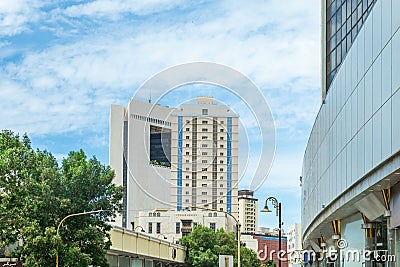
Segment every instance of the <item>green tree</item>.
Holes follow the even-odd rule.
[[[95,157],[88,159],[83,151],[70,152],[59,167],[54,157],[47,151],[33,150],[29,139],[25,134],[22,138],[10,131],[1,131],[0,137],[0,247],[22,241],[14,253],[26,266],[54,266],[56,253],[59,252],[59,266],[109,266],[104,253],[111,245],[109,233],[111,226],[106,223],[116,216],[117,212],[121,210],[122,188],[117,186],[112,183],[114,175],[113,171],[99,162]],[[60,221],[66,216],[70,214],[100,209],[105,211],[97,214],[72,217],[66,220],[60,230],[60,235],[56,237],[56,229]]]
[[[186,263],[196,267],[218,267],[218,255],[234,255],[234,265],[237,266],[237,241],[234,233],[228,233],[221,229],[216,232],[209,228],[201,225],[197,225],[190,234],[181,239],[181,244],[187,247],[187,254]],[[261,266],[257,258],[257,254],[253,251],[245,247],[241,247],[241,267],[259,267]]]
[[[241,266],[245,267],[256,266],[261,266],[258,260],[257,253],[250,249],[243,247],[241,247]]]
[[[268,260],[263,264],[267,267],[275,267],[276,265],[276,264],[273,260],[269,259],[271,260]]]

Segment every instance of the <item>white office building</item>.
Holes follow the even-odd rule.
[[[287,253],[289,256],[293,255],[293,258],[289,257],[289,267],[295,266],[299,266],[296,264],[299,264],[302,259],[299,257],[295,257],[302,255],[302,245],[301,228],[301,224],[297,223],[295,224],[290,226],[287,230],[286,236],[287,238]]]
[[[322,97],[321,106],[312,129],[303,159],[302,182],[302,227],[303,247],[318,252],[330,248],[340,250],[341,255],[354,251],[371,251],[372,258],[361,255],[360,261],[341,256],[337,257],[325,257],[315,260],[304,258],[305,266],[355,266],[399,266],[400,254],[400,122],[400,0],[370,0],[366,1],[338,0],[321,0],[322,14]],[[344,240],[345,246],[340,246],[339,239]]]

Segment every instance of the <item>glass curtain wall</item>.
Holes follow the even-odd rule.
[[[338,69],[345,57],[367,17],[372,9],[373,5],[377,0],[326,0],[326,78],[326,85],[327,91]]]

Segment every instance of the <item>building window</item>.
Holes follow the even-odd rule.
[[[190,147],[190,144],[186,144],[186,147]]]
[[[205,172],[207,171],[207,168],[202,168],[202,171]]]
[[[223,184],[220,184],[221,189],[223,186]]]
[[[186,191],[185,194],[188,195],[189,195],[189,191]]]
[[[216,229],[216,223],[210,223],[210,227],[214,232]]]
[[[202,144],[203,149],[204,148],[207,148],[207,144]]]
[[[187,155],[189,155],[189,152],[184,153]]]
[[[189,179],[190,178],[189,175],[186,175],[186,179]]]
[[[159,222],[157,222],[156,229],[156,233],[159,234],[161,233],[161,223]]]
[[[223,204],[224,203],[223,200],[220,200],[220,204]]]
[[[224,129],[220,129],[220,132],[224,132]]]
[[[152,217],[152,212],[150,212],[149,215],[149,217]]]
[[[202,140],[206,140],[207,138],[207,136],[202,136]]]
[[[224,140],[224,137],[220,137],[220,140]]]
[[[180,222],[176,222],[176,234],[180,234],[181,230],[180,229]]]
[[[207,163],[207,160],[202,160],[202,163]]]
[[[223,172],[225,170],[222,168],[220,168],[220,171]]]
[[[224,148],[224,144],[223,146],[221,143],[220,148]]]
[[[202,109],[202,115],[208,115],[208,109]]]
[[[207,187],[207,184],[202,184],[202,187]]]
[[[186,163],[189,163],[189,160],[185,160]]]
[[[202,203],[207,203],[207,200],[202,200]]]
[[[191,137],[187,136],[184,138],[188,139]]]
[[[148,233],[150,233],[151,235],[152,231],[152,222],[149,222],[148,225]]]
[[[205,155],[203,156],[207,155],[207,152],[202,152],[202,155]]]
[[[220,208],[220,211],[223,211],[223,208]]]
[[[220,124],[224,124],[224,121],[220,121]]]
[[[220,176],[221,181],[224,177],[222,176]]]
[[[207,179],[207,176],[202,176],[202,179]]]
[[[202,124],[208,124],[208,121],[204,120],[203,119]]]
[[[207,195],[207,192],[202,192],[202,195]]]
[[[220,164],[223,164],[225,162],[222,160],[220,160]]]
[[[186,131],[190,131],[190,128],[186,128]]]
[[[224,153],[222,152],[220,152],[220,156],[224,156]]]
[[[186,183],[186,187],[189,187],[189,183]]]
[[[223,195],[223,192],[220,192],[220,195]]]
[[[206,128],[202,128],[202,132],[208,132],[208,129]]]
[[[189,168],[187,167],[184,169],[187,171],[189,171]]]
[[[189,203],[189,199],[186,199],[185,202],[188,203]]]

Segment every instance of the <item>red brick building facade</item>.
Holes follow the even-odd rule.
[[[272,257],[272,260],[276,263],[276,267],[278,264],[279,239],[278,236],[272,235],[256,234],[252,234],[253,239],[256,239],[258,243],[258,256],[261,263],[265,263],[267,261]],[[281,250],[283,253],[280,258],[284,260],[281,261],[281,267],[288,267],[288,263],[287,246],[287,238],[282,236],[281,243]]]

